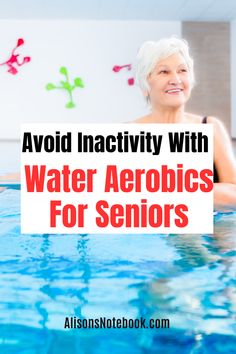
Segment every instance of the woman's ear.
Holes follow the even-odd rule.
[[[147,90],[143,90],[143,95],[147,104],[151,103],[150,102],[150,98],[149,91]]]
[[[143,94],[145,98],[148,98],[149,97],[149,93],[148,90],[143,90]]]

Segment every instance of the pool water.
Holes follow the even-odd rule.
[[[24,235],[20,233],[20,190],[7,189],[0,194],[0,235],[1,239],[0,258],[0,353],[38,353],[68,354],[75,353],[97,354],[110,353],[192,353],[236,353],[236,290],[235,286],[236,266],[236,213],[215,215],[215,235],[46,235]],[[154,329],[64,329],[65,316],[74,316],[84,318],[114,317],[119,318],[169,318],[171,328]]]

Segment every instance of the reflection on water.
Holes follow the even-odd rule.
[[[236,221],[235,214],[221,215],[216,216],[215,222],[214,235],[172,235],[167,238],[167,244],[172,246],[177,251],[181,258],[175,261],[175,274],[169,273],[163,277],[144,284],[141,296],[145,305],[144,307],[150,318],[160,316],[164,318],[168,316],[178,329],[182,329],[185,335],[192,335],[192,339],[195,339],[195,344],[191,345],[192,350],[199,350],[201,353],[206,352],[213,353],[219,350],[219,352],[230,353],[235,352],[235,343],[236,325],[235,321],[236,309],[236,294],[235,283],[236,265],[235,261],[236,253]],[[206,347],[210,342],[212,346],[215,346],[215,351]],[[227,337],[227,344],[223,338],[223,335]]]
[[[236,305],[235,276],[236,238],[236,214],[220,214],[215,217],[215,228],[214,235],[68,235],[20,235],[19,191],[8,190],[0,194],[0,235],[1,239],[0,260],[0,353],[109,353],[112,347],[112,353],[219,353],[233,353],[236,329],[235,325]],[[76,316],[81,318],[114,317],[136,318],[142,316],[146,318],[170,318],[170,329],[111,330],[63,330],[65,316]]]

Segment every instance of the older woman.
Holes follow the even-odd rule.
[[[172,37],[168,39],[163,39],[157,42],[153,42],[149,41],[144,43],[138,52],[136,68],[136,79],[147,101],[151,107],[151,113],[136,120],[137,123],[189,123],[206,124],[210,123],[214,125],[214,200],[215,208],[221,210],[236,210],[236,164],[229,136],[220,120],[211,116],[206,117],[186,112],[185,107],[186,102],[189,100],[194,83],[193,61],[190,56],[187,41]]]

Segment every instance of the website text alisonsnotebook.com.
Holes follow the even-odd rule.
[[[110,318],[102,317],[85,319],[87,318],[79,318],[74,316],[72,317],[65,317],[64,326],[65,329],[92,329],[123,328],[136,328],[138,329],[143,328],[147,329],[150,328],[157,329],[170,328],[170,320],[165,318],[159,319],[158,318],[152,319],[153,318],[147,319],[142,317],[134,319],[128,319],[124,317],[120,318]]]

